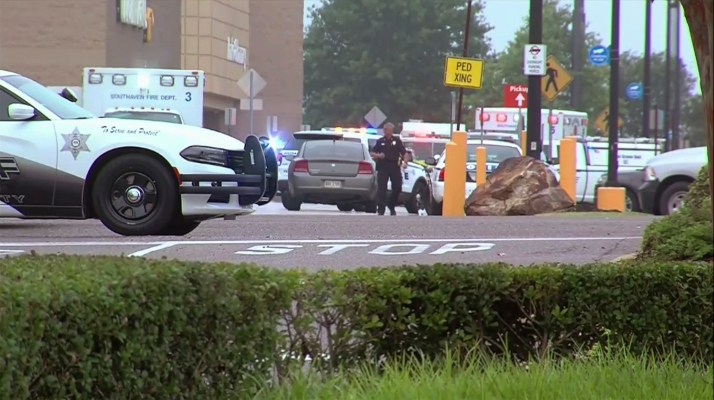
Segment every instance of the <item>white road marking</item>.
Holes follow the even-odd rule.
[[[368,247],[368,244],[321,244],[316,247],[324,248],[325,246],[330,248],[319,253],[319,255],[331,255],[336,253],[347,248],[364,247]]]
[[[178,243],[174,242],[167,242],[165,243],[159,244],[155,246],[142,250],[129,254],[128,257],[142,257],[148,254],[175,246]]]
[[[411,255],[420,254],[429,248],[429,245],[419,244],[413,244],[403,243],[401,244],[394,244],[382,245],[373,250],[369,252],[369,254],[382,255]],[[392,251],[393,248],[400,248],[402,247],[412,247],[404,251]]]
[[[137,246],[144,247],[148,245],[158,246],[169,243],[173,245],[220,245],[243,244],[290,244],[294,243],[309,244],[326,244],[333,243],[337,244],[352,243],[403,243],[407,242],[416,243],[452,243],[457,242],[462,243],[485,242],[527,242],[596,241],[642,240],[642,236],[619,237],[610,236],[606,237],[545,237],[513,238],[442,238],[420,239],[409,238],[393,239],[296,239],[262,240],[258,239],[250,240],[197,240],[175,241],[139,242],[84,242],[80,241],[20,242],[0,242],[0,247],[63,247],[80,246],[84,247],[93,246]]]
[[[24,250],[16,250],[4,249],[0,249],[0,256],[6,255],[21,254],[25,252]]]

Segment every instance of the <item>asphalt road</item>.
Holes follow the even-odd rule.
[[[211,221],[203,223],[196,231],[185,237],[153,237],[127,238],[112,233],[97,221],[44,220],[40,221],[0,220],[0,255],[19,255],[28,253],[109,254],[202,261],[249,262],[281,268],[300,267],[308,269],[347,269],[362,266],[384,266],[420,263],[451,262],[502,262],[523,265],[539,262],[583,263],[608,260],[637,251],[644,228],[655,217],[644,215],[588,214],[582,215],[571,214],[525,217],[471,217],[456,219],[409,215],[402,209],[397,217],[372,215],[361,213],[342,213],[329,206],[305,206],[301,212],[286,212],[280,203],[270,203],[249,216],[240,217],[233,221]]]

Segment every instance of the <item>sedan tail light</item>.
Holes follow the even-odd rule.
[[[440,170],[438,177],[438,181],[444,181],[445,179],[445,168],[444,168]]]
[[[294,162],[293,172],[298,172],[307,173],[309,168],[308,167],[308,161],[306,160],[298,160]]]
[[[277,155],[277,159],[278,165],[282,165],[283,156],[282,153],[279,152]]]
[[[366,174],[370,175],[374,174],[374,170],[372,164],[368,162],[362,161],[360,162],[359,163],[358,174]]]

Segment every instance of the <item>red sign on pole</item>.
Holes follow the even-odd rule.
[[[519,84],[503,84],[504,98],[504,107],[513,108],[526,108],[528,103],[527,101],[528,97],[528,86]]]

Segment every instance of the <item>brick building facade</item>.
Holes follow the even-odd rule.
[[[277,121],[277,130],[287,132],[298,130],[302,122],[302,97],[303,65],[302,60],[303,0],[0,0],[0,68],[20,73],[49,86],[81,86],[81,72],[84,67],[139,67],[202,70],[206,73],[204,104],[204,127],[228,133],[224,122],[224,109],[232,107],[240,109],[240,99],[248,97],[235,83],[252,68],[266,81],[266,87],[255,97],[262,100],[262,110],[254,111],[254,130],[260,134],[266,132],[268,120]],[[144,43],[145,30],[120,21],[119,13],[138,15],[144,7],[150,8],[154,17],[151,43]],[[230,131],[239,138],[249,131],[249,112],[241,109],[237,116],[237,126]],[[229,40],[233,45],[233,60],[229,60]]]

